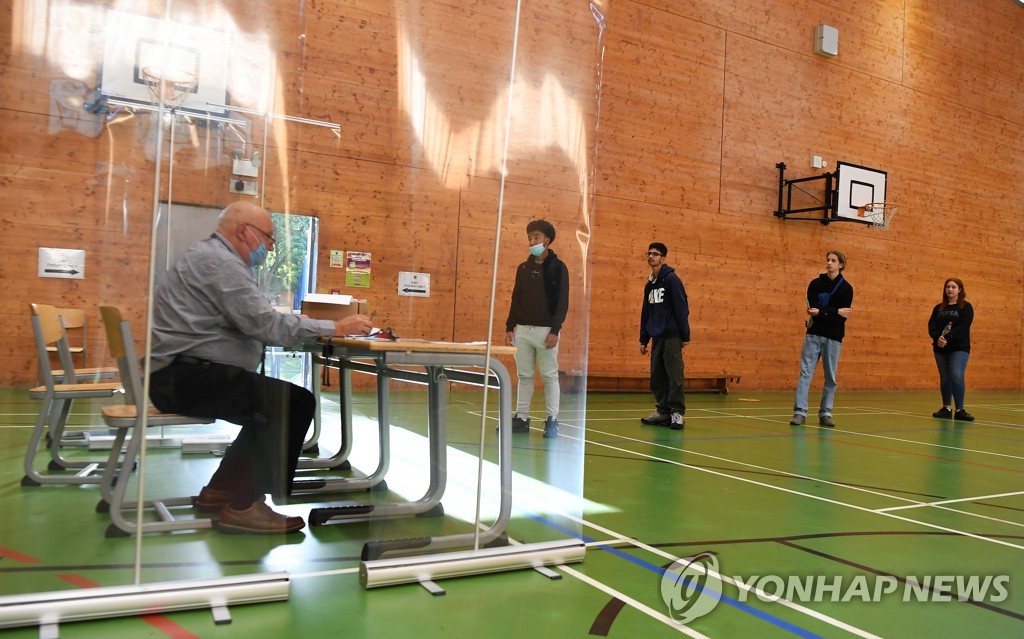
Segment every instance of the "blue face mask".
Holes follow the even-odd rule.
[[[538,244],[530,246],[530,252],[532,256],[538,257],[544,253],[546,249],[543,243]]]
[[[261,242],[257,248],[249,253],[249,262],[251,267],[258,267],[265,263],[268,256],[269,252],[265,244]]]

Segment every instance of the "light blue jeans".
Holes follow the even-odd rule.
[[[808,412],[808,397],[811,382],[819,359],[821,360],[824,377],[824,383],[818,417],[831,416],[835,392],[837,386],[836,374],[842,343],[838,341],[815,335],[806,334],[801,353],[800,376],[796,391],[793,413],[806,416]]]
[[[544,386],[546,409],[546,416],[558,418],[560,403],[560,392],[558,376],[558,345],[550,349],[545,348],[545,341],[551,330],[550,327],[517,325],[514,332],[514,344],[517,350],[515,358],[518,379],[516,415],[524,419],[528,417],[534,391],[534,381],[535,371],[539,370]]]

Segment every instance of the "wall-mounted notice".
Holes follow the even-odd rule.
[[[40,247],[38,261],[38,277],[73,279],[84,279],[85,250],[50,248]]]
[[[400,271],[398,275],[398,295],[403,296],[430,297],[430,273],[402,272]]]
[[[371,253],[367,252],[347,251],[346,286],[364,288],[369,288],[371,280]]]
[[[330,250],[330,268],[344,268],[344,251],[340,250]]]

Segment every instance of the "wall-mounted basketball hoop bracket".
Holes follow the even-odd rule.
[[[813,176],[791,179],[786,179],[785,174],[787,166],[784,162],[780,162],[775,165],[779,172],[778,209],[773,212],[775,216],[784,219],[818,221],[825,225],[829,224],[835,210],[834,197],[836,192],[834,184],[837,172],[829,172]],[[810,197],[816,201],[815,205],[805,207],[793,208],[793,194],[794,188]],[[811,188],[818,185],[812,184],[819,181],[824,181],[823,189],[819,192],[824,194],[824,198],[814,197],[804,186]]]
[[[887,172],[839,161],[835,171],[807,177],[787,179],[785,173],[787,166],[783,161],[775,165],[779,172],[778,208],[774,211],[774,215],[785,220],[801,220],[816,221],[826,225],[835,222],[855,222],[861,224],[873,224],[873,218],[864,215],[865,207],[873,203],[885,203]],[[802,203],[794,204],[794,192]]]

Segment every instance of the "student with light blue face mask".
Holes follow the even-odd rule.
[[[549,247],[556,237],[554,226],[544,220],[533,220],[526,226],[530,256],[518,267],[506,327],[505,344],[518,348],[515,357],[518,379],[516,412],[512,424],[512,433],[527,433],[531,430],[529,412],[534,389],[534,376],[538,368],[544,385],[546,417],[543,434],[545,438],[557,438],[560,395],[558,375],[558,354],[559,332],[568,312],[569,280],[566,266]]]

